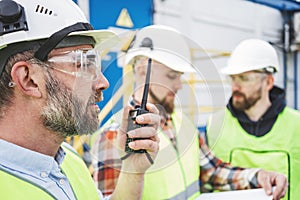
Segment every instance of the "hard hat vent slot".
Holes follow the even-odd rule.
[[[48,15],[52,15],[53,13],[53,11],[49,9],[44,7],[45,6],[37,5],[35,12]]]

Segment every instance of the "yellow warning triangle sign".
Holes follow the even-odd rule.
[[[133,23],[127,9],[125,8],[123,8],[120,13],[118,18],[116,22],[116,25],[126,27],[131,28],[133,27]]]

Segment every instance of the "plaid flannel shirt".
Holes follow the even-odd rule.
[[[259,169],[246,169],[238,167],[234,167],[226,163],[215,157],[209,149],[203,138],[199,135],[200,156],[199,154],[200,163],[199,188],[202,192],[209,192],[215,190],[234,190],[255,188],[258,187],[257,179],[255,175]],[[104,195],[108,195],[112,193],[116,185],[121,167],[121,161],[117,150],[113,144],[117,135],[119,124],[114,122],[103,129],[103,130],[99,135],[92,149],[93,165],[94,171],[93,176],[96,186],[102,191]]]

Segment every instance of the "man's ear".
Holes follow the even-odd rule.
[[[42,97],[42,94],[39,87],[38,81],[38,76],[37,73],[39,72],[34,69],[30,63],[23,61],[19,61],[14,64],[12,68],[11,73],[12,81],[16,84],[15,86],[16,88],[17,86],[21,93],[26,94],[26,95],[39,98]]]
[[[274,84],[274,76],[272,75],[268,75],[267,78],[267,87],[269,91],[273,88]]]

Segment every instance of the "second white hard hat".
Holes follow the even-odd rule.
[[[222,73],[230,75],[238,74],[243,73],[248,71],[259,70],[266,70],[267,72],[274,73],[279,70],[279,63],[277,54],[275,49],[268,42],[258,39],[247,39],[238,44],[236,48],[233,51],[227,63],[227,66],[221,70]]]
[[[187,41],[184,35],[180,33],[176,30],[170,27],[161,25],[153,25],[143,28],[138,31],[133,45],[129,50],[126,56],[125,60],[125,64],[128,64],[134,57],[139,56],[145,56],[151,58],[156,61],[159,62],[176,71],[183,72],[195,72],[194,68],[191,61],[191,56],[190,49],[188,45]],[[145,38],[149,38],[152,43],[152,48],[148,47],[142,44]]]

